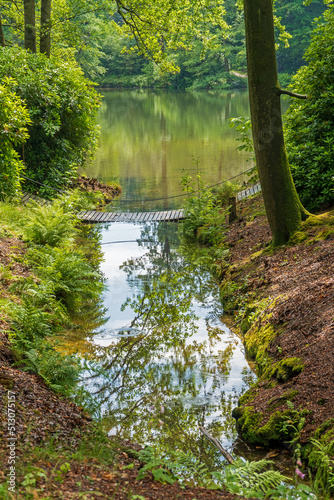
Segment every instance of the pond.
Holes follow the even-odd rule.
[[[145,210],[178,208],[182,198],[181,177],[184,170],[194,175],[198,172],[203,173],[203,181],[209,184],[215,184],[234,177],[251,168],[252,163],[248,161],[248,154],[237,150],[239,133],[230,126],[230,118],[249,115],[248,93],[244,92],[227,93],[220,95],[211,95],[207,93],[193,94],[182,92],[122,91],[103,91],[102,105],[100,110],[99,121],[101,128],[100,144],[93,163],[86,168],[86,174],[105,182],[115,180],[121,184],[123,191],[119,204],[123,210],[132,210],[140,208]],[[241,182],[248,176],[242,175],[236,179]]]
[[[223,460],[222,456],[201,434],[198,427],[203,426],[229,450],[244,456],[255,455],[237,439],[235,423],[231,413],[239,398],[255,377],[247,362],[242,341],[223,323],[223,309],[219,295],[219,284],[214,280],[207,264],[199,260],[196,248],[186,248],[179,239],[179,224],[162,222],[142,224],[126,223],[113,223],[95,228],[100,234],[104,260],[100,267],[106,281],[103,303],[105,317],[102,325],[78,330],[72,340],[72,346],[89,358],[85,383],[109,433],[143,445],[151,444],[164,453],[177,449],[193,452],[210,466],[215,466]],[[235,176],[242,181],[246,176],[240,174],[251,167],[246,154],[236,150],[238,133],[229,127],[229,117],[249,115],[247,93],[231,93],[220,96],[201,94],[134,92],[105,92],[100,117],[102,132],[99,150],[93,163],[85,172],[105,182],[115,179],[122,184],[123,191],[118,205],[113,203],[111,210],[157,210],[178,207],[183,196],[180,183],[183,168],[191,174],[202,172],[204,181],[213,184]]]

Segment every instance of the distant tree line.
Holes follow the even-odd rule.
[[[188,31],[182,43],[172,42],[172,35],[156,41],[149,32],[137,33],[137,38],[129,35],[128,24],[131,20],[122,1],[92,0],[72,2],[68,0],[41,0],[36,3],[32,0],[9,0],[0,4],[0,42],[1,46],[18,44],[34,52],[38,50],[48,56],[58,54],[67,48],[71,51],[87,77],[103,86],[118,87],[164,87],[197,90],[201,89],[220,90],[246,87],[246,79],[236,75],[246,73],[246,60],[244,14],[240,4],[234,0],[224,0],[223,23],[217,24],[217,16],[199,19],[199,24],[205,25],[206,37],[202,36],[204,28]],[[282,74],[282,84],[304,64],[303,55],[308,46],[314,18],[319,16],[325,8],[322,0],[315,0],[306,7],[303,0],[275,0],[276,16],[292,37],[287,39],[289,47],[280,40],[277,52],[278,71]],[[182,17],[186,12],[178,11],[179,19],[173,20],[175,27],[170,25],[164,27],[165,31],[174,29],[175,35],[182,25]],[[138,1],[133,1],[131,5],[147,20],[149,15]],[[162,61],[168,63],[166,72],[160,71]],[[150,51],[155,57],[148,59]],[[161,54],[157,57],[159,43]],[[160,23],[157,17],[155,23]]]

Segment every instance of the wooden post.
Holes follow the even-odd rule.
[[[228,203],[229,207],[228,222],[230,223],[234,221],[235,220],[237,216],[236,211],[236,198],[235,196],[230,198],[229,199]]]

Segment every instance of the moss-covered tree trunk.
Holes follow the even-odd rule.
[[[291,174],[284,142],[280,103],[279,88],[276,59],[272,0],[244,0],[248,78],[253,137],[256,159],[266,211],[272,234],[274,247],[286,243],[289,239],[299,228],[302,220],[307,214],[298,197]]]
[[[48,57],[50,57],[51,47],[51,0],[41,0],[41,20],[40,43],[40,52],[45,54]]]
[[[36,39],[35,16],[35,0],[24,0],[24,37],[25,49],[29,49],[32,53],[36,53]]]

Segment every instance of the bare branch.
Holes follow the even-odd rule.
[[[230,464],[234,463],[234,460],[232,456],[224,449],[219,441],[215,438],[209,434],[203,426],[200,426],[199,428],[202,433],[210,440],[219,451],[223,454],[226,459]]]
[[[294,97],[300,99],[307,99],[308,97],[308,95],[303,95],[292,92],[285,90],[281,89],[277,89],[277,94],[280,95],[288,95],[292,97]]]

